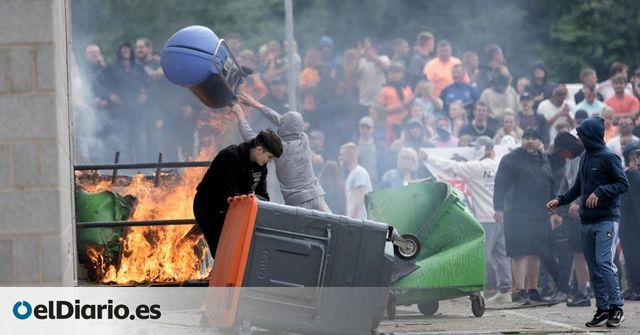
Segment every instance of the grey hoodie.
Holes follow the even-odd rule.
[[[300,113],[291,111],[281,115],[267,106],[260,110],[271,122],[278,126],[277,133],[281,138],[284,146],[284,150],[282,156],[275,160],[276,170],[276,174],[280,183],[282,194],[286,205],[296,206],[324,195],[324,191],[320,185],[313,171],[311,156],[311,151],[307,134],[303,132],[304,128],[303,119]],[[256,134],[248,123],[245,121],[239,123],[240,133],[245,141],[256,136]]]

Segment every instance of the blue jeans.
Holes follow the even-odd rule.
[[[613,261],[618,240],[618,229],[619,223],[612,221],[602,221],[594,224],[585,224],[581,225],[580,236],[582,249],[589,268],[590,276],[594,291],[596,300],[596,305],[599,310],[608,310],[612,307],[616,306],[621,307],[623,303],[620,292],[619,280],[617,274],[618,270]]]

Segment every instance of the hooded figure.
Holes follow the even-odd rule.
[[[276,173],[284,200],[287,205],[319,210],[326,212],[331,212],[324,200],[324,192],[313,171],[312,156],[308,136],[304,131],[304,122],[300,112],[290,111],[282,115],[266,106],[260,105],[259,111],[271,122],[278,126],[277,132],[283,143],[284,151],[281,157],[275,160]],[[240,132],[243,139],[252,138],[256,134],[245,119],[241,119],[239,123]]]
[[[601,326],[606,323],[610,327],[619,327],[624,320],[623,306],[617,273],[618,271],[613,261],[618,238],[618,228],[620,220],[620,196],[629,190],[629,184],[621,163],[621,159],[606,147],[604,140],[604,119],[598,117],[585,120],[577,129],[578,136],[584,145],[586,150],[580,161],[578,176],[573,186],[566,192],[558,196],[547,204],[547,208],[552,211],[563,205],[570,203],[580,196],[580,211],[581,227],[580,236],[582,250],[587,261],[596,299],[597,311],[592,320],[585,324],[589,327]]]
[[[556,85],[554,82],[548,80],[548,74],[547,69],[544,63],[540,62],[535,62],[532,68],[531,79],[531,83],[527,86],[525,90],[530,92],[536,98],[534,108],[538,109],[537,106],[542,100],[550,98]]]
[[[621,211],[620,236],[625,257],[625,266],[627,277],[627,287],[630,289],[622,296],[628,300],[640,300],[640,243],[637,242],[640,240],[640,207],[637,205],[640,204],[640,171],[637,164],[640,152],[640,140],[634,140],[627,144],[623,150],[623,155],[626,166],[627,166],[626,173],[630,186],[630,191],[621,197]]]
[[[581,195],[583,199],[580,210],[580,216],[583,224],[596,223],[600,221],[608,220],[619,222],[620,216],[620,201],[619,196],[628,190],[629,185],[623,169],[620,158],[607,148],[604,139],[604,119],[597,117],[585,120],[577,129],[577,133],[585,148],[586,152],[580,163],[579,177],[573,187],[566,193],[558,197],[561,206],[570,202]],[[587,208],[585,200],[593,193],[599,198],[596,208]]]

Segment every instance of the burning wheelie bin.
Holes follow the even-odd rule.
[[[365,197],[369,219],[387,223],[395,228],[403,238],[412,242],[410,246],[402,248],[395,247],[396,259],[392,280],[390,297],[387,308],[387,313],[390,318],[395,318],[395,306],[416,304],[423,315],[434,315],[437,311],[439,301],[463,296],[470,296],[473,314],[477,317],[482,316],[485,310],[484,299],[479,293],[485,284],[485,267],[484,230],[461,200],[456,195],[449,184],[440,182],[420,182],[405,186],[386,189],[370,193]]]
[[[75,196],[76,206],[76,218],[78,222],[121,221],[126,221],[131,212],[135,199],[132,195],[124,196],[111,192],[107,191],[96,193],[91,193],[83,191],[77,191]],[[111,262],[118,259],[121,246],[120,240],[124,233],[124,227],[118,227],[114,228],[83,228],[77,230],[77,244],[79,261],[89,267],[91,263],[87,255],[87,248],[90,246],[101,248],[104,259]]]

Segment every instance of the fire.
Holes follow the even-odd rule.
[[[89,247],[87,253],[93,264],[97,280],[102,283],[130,284],[141,283],[178,283],[193,280],[207,279],[212,266],[207,263],[208,247],[201,234],[190,233],[193,225],[175,225],[173,226],[144,226],[127,228],[122,241],[122,250],[119,264],[108,264],[103,258],[100,248],[96,246]],[[134,221],[149,220],[194,219],[192,206],[196,188],[207,168],[187,168],[181,170],[179,176],[174,181],[163,183],[156,188],[153,180],[139,174],[133,177],[130,184],[117,192],[123,195],[133,195],[137,200],[133,214],[129,219]],[[223,135],[230,124],[229,115],[216,113],[211,115],[210,120],[204,124],[200,124],[198,128],[211,127],[215,129],[212,135],[204,137],[203,146],[195,160],[200,161],[208,161],[214,157],[219,140],[218,136]],[[110,181],[91,182],[91,177],[80,181],[76,178],[80,187],[89,192],[98,192],[115,188]]]
[[[210,268],[203,268],[207,251],[206,244],[200,234],[189,234],[192,225],[175,225],[173,226],[144,226],[128,228],[123,240],[121,260],[118,267],[112,264],[100,271],[104,273],[100,281],[106,283],[115,283],[120,284],[154,282],[182,282],[192,280],[205,279],[208,275]],[[166,219],[193,219],[192,206],[195,188],[204,172],[202,168],[185,169],[182,175],[182,179],[179,184],[159,187],[155,187],[152,180],[146,179],[140,173],[134,177],[130,186],[120,193],[124,195],[132,195],[136,197],[137,201],[134,212],[130,219],[136,221]],[[102,261],[94,264],[104,264]]]

